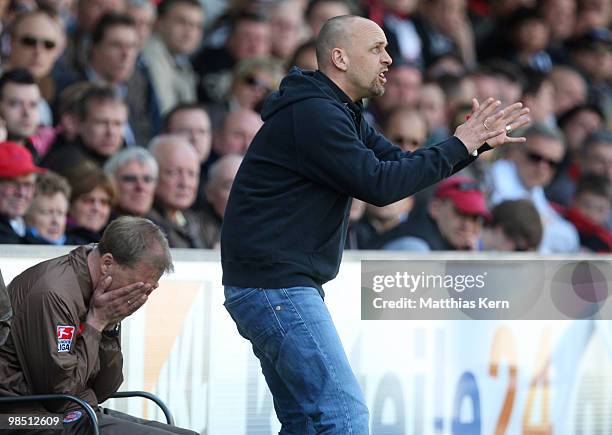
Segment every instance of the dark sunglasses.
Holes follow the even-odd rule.
[[[250,86],[254,87],[258,87],[265,90],[265,91],[269,92],[272,90],[264,80],[260,80],[260,79],[253,75],[248,75],[244,77],[244,83]]]
[[[152,176],[148,175],[147,175],[140,177],[136,175],[129,174],[125,174],[127,175],[124,175],[119,178],[121,182],[130,183],[130,184],[135,183],[136,183],[140,180],[146,184],[151,184],[155,182],[156,178]]]
[[[29,47],[35,47],[40,43],[46,50],[51,50],[55,48],[57,44],[55,41],[47,39],[41,39],[31,36],[26,35],[20,38],[19,41],[22,45]]]
[[[539,164],[540,162],[544,162],[548,164],[550,167],[554,169],[558,167],[560,163],[551,159],[549,159],[536,153],[527,150],[526,154],[527,158],[533,163],[535,164]]]

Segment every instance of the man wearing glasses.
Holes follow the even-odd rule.
[[[53,80],[50,75],[52,69],[65,47],[65,33],[64,28],[58,16],[48,10],[38,9],[18,16],[14,24],[11,40],[11,49],[5,70],[20,68],[28,70],[41,87],[42,100],[39,95],[37,102],[41,124],[52,125],[52,112],[47,102],[52,102],[55,97],[52,86],[48,86]]]
[[[33,198],[36,178],[36,174],[44,171],[43,169],[35,166],[30,152],[21,145],[11,142],[2,142],[0,146],[0,244],[21,244],[26,231],[26,226],[23,218]]]
[[[158,165],[151,153],[144,148],[132,147],[119,152],[109,159],[104,166],[104,170],[113,180],[117,193],[116,207],[114,211],[115,215],[126,215],[146,217],[152,208],[158,173]]]
[[[558,214],[549,202],[544,193],[544,188],[550,184],[566,152],[563,134],[558,130],[550,128],[542,124],[534,124],[523,135],[528,139],[525,143],[511,149],[507,160],[500,160],[492,166],[491,170],[493,189],[491,200],[496,204],[504,200],[529,199],[537,209],[543,222],[544,230],[543,240],[539,248],[540,252],[555,253],[576,252],[579,247],[579,239],[575,228]]]

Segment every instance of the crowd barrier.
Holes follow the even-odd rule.
[[[372,434],[457,435],[492,434],[612,434],[612,321],[360,321],[361,259],[423,259],[422,254],[375,252],[346,252],[337,280],[326,285],[326,301],[369,406]],[[240,337],[224,307],[219,252],[178,250],[173,252],[176,272],[163,278],[145,307],[124,322],[122,336],[125,359],[123,390],[147,390],[160,396],[174,413],[177,424],[210,435],[268,435],[279,432],[271,397],[248,343]],[[68,252],[69,248],[0,246],[0,266],[6,283],[28,267],[42,260]],[[109,401],[105,405],[139,416],[164,420],[157,409],[137,400]],[[472,259],[486,258],[467,254],[430,254],[427,260]],[[523,259],[536,258],[524,253]],[[597,257],[610,262],[612,257]]]

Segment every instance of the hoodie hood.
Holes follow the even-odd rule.
[[[322,74],[315,71],[302,70],[297,67],[293,67],[282,81],[278,91],[273,92],[266,100],[262,109],[262,119],[265,121],[280,110],[296,102],[311,98],[322,98],[335,100],[334,93],[332,88],[316,78],[316,74]]]

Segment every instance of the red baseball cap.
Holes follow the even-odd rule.
[[[46,172],[46,169],[36,166],[33,160],[32,153],[23,146],[14,142],[7,141],[0,143],[0,178],[13,178],[35,173],[41,173]]]
[[[462,176],[453,176],[440,182],[435,192],[435,197],[442,199],[443,198],[451,199],[456,208],[460,213],[470,215],[478,215],[488,219],[490,215],[487,208],[485,198],[479,187],[479,183],[473,178]]]

